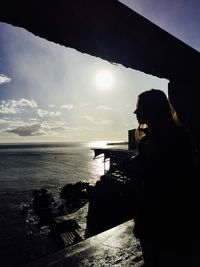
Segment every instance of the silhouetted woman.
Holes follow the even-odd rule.
[[[136,237],[140,239],[145,265],[149,267],[166,266],[170,267],[175,266],[192,266],[190,258],[190,264],[186,265],[188,261],[186,251],[190,254],[192,233],[193,224],[192,197],[192,150],[188,136],[184,129],[178,124],[175,118],[175,113],[172,109],[168,100],[164,92],[154,89],[142,93],[138,97],[137,106],[135,112],[139,125],[135,135],[138,140],[138,149],[136,179],[139,181],[139,197],[137,211],[134,219],[135,223],[134,232]]]

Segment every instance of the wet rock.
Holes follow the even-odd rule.
[[[59,209],[63,211],[63,213],[71,213],[76,211],[82,207],[88,202],[90,195],[89,193],[90,187],[89,183],[79,182],[78,182],[74,184],[68,184],[61,188],[60,193],[60,198],[64,200],[64,204],[63,202],[59,207]]]
[[[33,200],[32,202],[33,206],[33,210],[36,215],[38,215],[38,226],[40,227],[42,226],[51,224],[52,220],[52,212],[53,208],[56,204],[52,194],[50,191],[45,188],[41,188],[40,190],[33,190]]]
[[[70,201],[73,202],[74,200],[81,199],[86,199],[88,198],[88,194],[87,190],[89,187],[89,183],[79,182],[78,182],[74,184],[68,184],[61,188],[60,195],[61,198],[66,200],[70,202]]]
[[[55,204],[55,201],[51,192],[48,190],[44,188],[39,189],[41,190],[34,190],[33,193],[33,207],[35,214],[40,214],[40,213],[49,209]]]

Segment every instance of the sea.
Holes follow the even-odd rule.
[[[11,144],[1,144],[0,147],[0,256],[1,266],[8,267],[18,267],[23,266],[39,258],[55,252],[59,250],[58,246],[50,236],[50,229],[47,227],[38,228],[37,219],[31,210],[24,213],[24,207],[29,207],[33,196],[32,194],[34,189],[38,189],[45,188],[52,192],[54,198],[59,204],[59,193],[61,188],[68,183],[84,182],[88,182],[93,186],[103,173],[104,175],[105,167],[102,156],[94,160],[94,152],[92,148],[99,147],[110,147],[105,141],[82,143],[78,142],[64,143]],[[81,227],[83,239],[86,226],[86,220],[88,204],[83,207],[74,213],[73,217]],[[121,145],[120,148],[126,148]]]

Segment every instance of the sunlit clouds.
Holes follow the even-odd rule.
[[[41,109],[37,109],[37,113],[39,117],[43,118],[44,117],[54,117],[62,115],[61,114],[61,113],[62,112],[58,111],[53,112],[55,111],[50,111]]]
[[[112,64],[104,60],[79,52],[74,49],[61,46],[37,37],[22,29],[13,27],[6,24],[0,23],[0,58],[5,63],[0,65],[0,80],[0,142],[41,142],[74,141],[117,140],[127,140],[128,130],[134,128],[137,124],[135,117],[133,115],[138,94],[145,90],[152,88],[158,88],[167,91],[168,80],[160,79],[129,68],[126,68],[121,65]]]
[[[30,100],[22,98],[18,100],[7,100],[9,101],[2,100],[0,103],[0,114],[14,114],[21,113],[23,112],[25,107],[27,108],[28,107],[33,109],[37,108],[37,105],[35,101],[34,100]]]
[[[0,74],[0,84],[7,83],[9,83],[11,80],[12,79],[3,74]]]

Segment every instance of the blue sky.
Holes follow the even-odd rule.
[[[23,29],[0,23],[0,143],[29,142],[85,141],[106,140],[127,140],[127,131],[138,126],[133,114],[138,94],[145,90],[152,88],[159,88],[167,91],[168,80],[158,78],[118,65],[112,64],[101,59],[79,52],[74,49],[64,47],[37,37]],[[159,5],[155,5],[157,1],[136,0],[127,2],[136,5],[137,9],[148,17],[152,16],[159,21],[160,25],[169,31],[177,29],[177,33],[170,32],[176,36],[181,35],[181,39],[188,38],[188,44],[198,49],[199,40],[195,36],[195,29],[193,22],[198,23],[195,13],[188,6],[188,1],[175,1],[174,8],[165,1],[159,1]],[[111,81],[109,85],[102,84],[102,80],[98,81],[97,77],[102,71],[106,71]],[[183,33],[188,26],[191,33]],[[183,22],[183,13],[185,17],[185,22]]]

